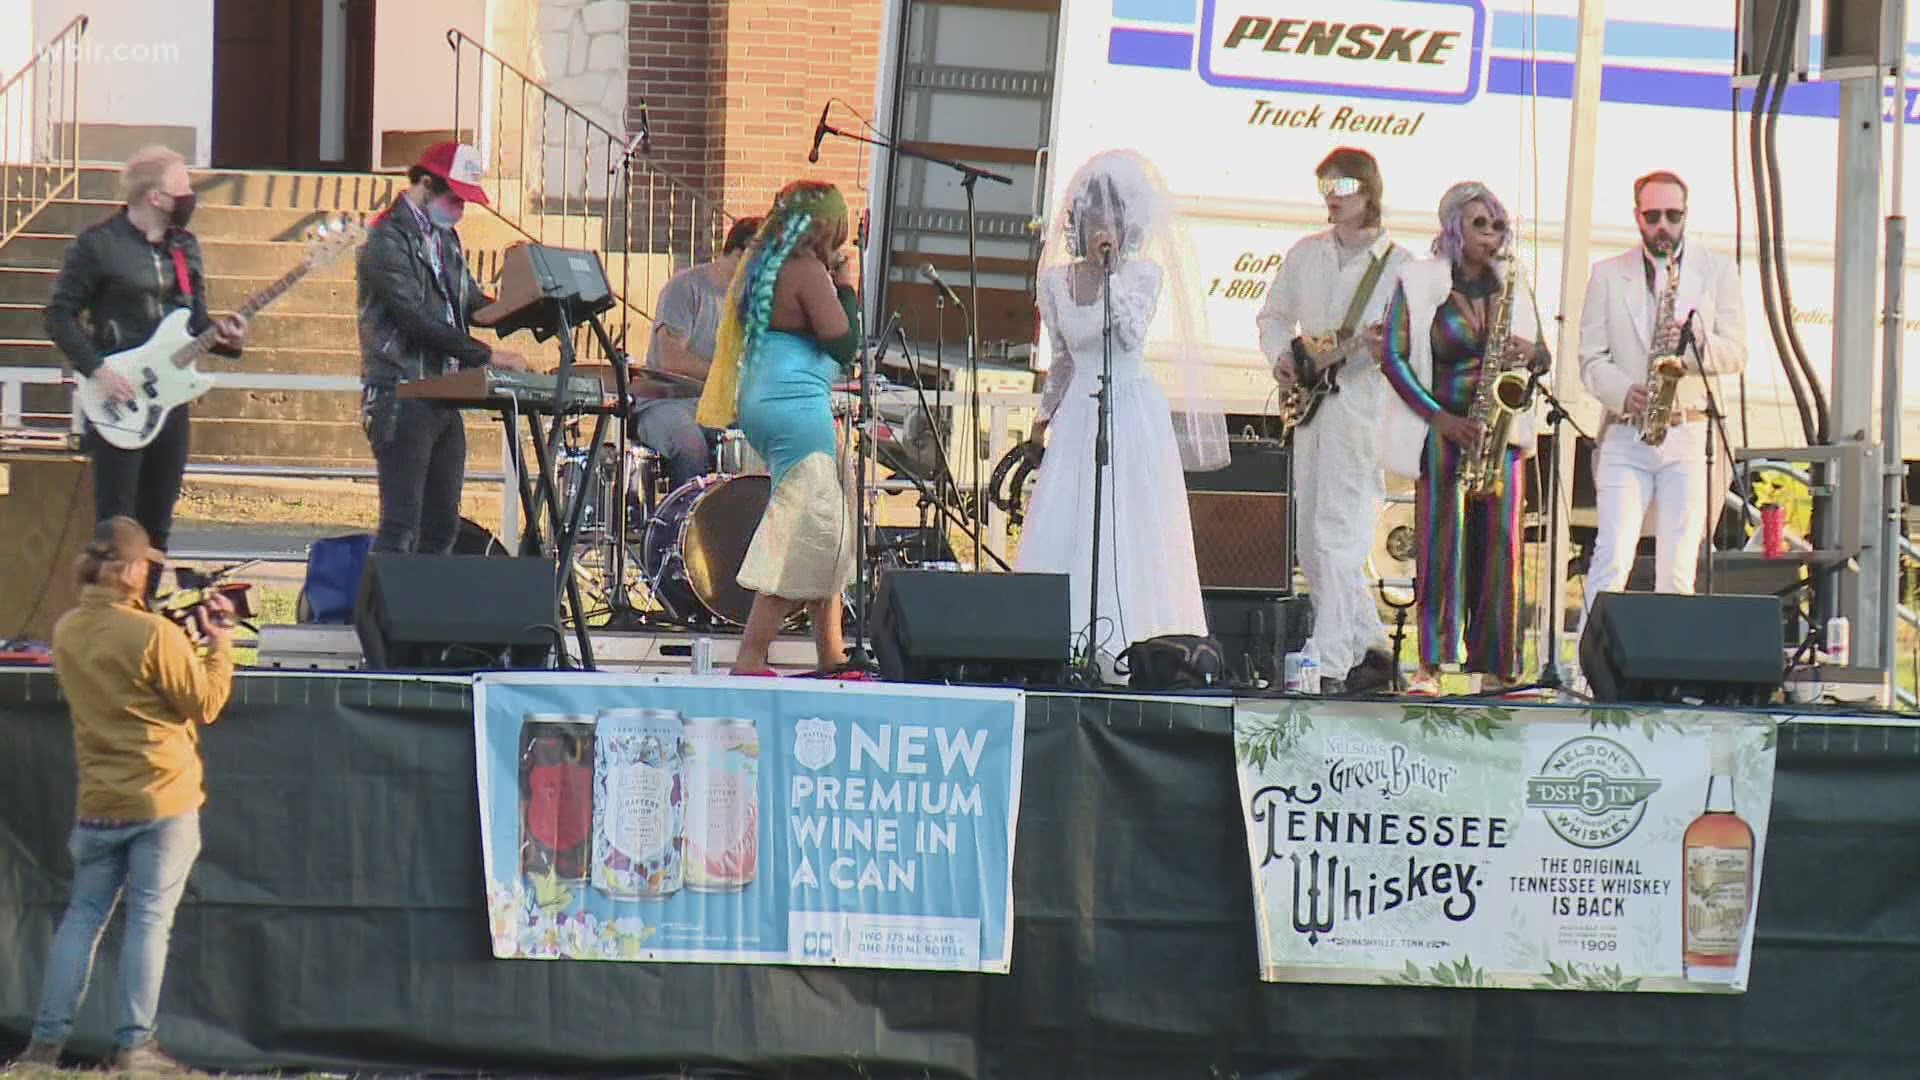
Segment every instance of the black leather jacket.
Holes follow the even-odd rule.
[[[446,373],[457,368],[484,366],[491,356],[491,347],[468,333],[473,312],[489,302],[470,273],[456,236],[447,230],[440,234],[445,281],[435,274],[426,246],[426,234],[412,210],[399,204],[403,194],[376,219],[357,258],[358,334],[363,363],[362,383],[369,388],[385,388]],[[451,324],[445,317],[450,300],[455,319]]]
[[[157,245],[129,221],[124,209],[79,233],[66,253],[44,313],[46,332],[81,376],[90,376],[99,368],[104,357],[145,343],[169,312],[190,306],[189,331],[198,335],[209,327],[201,251],[193,233],[171,228]],[[187,264],[191,298],[181,292],[171,251],[179,248]],[[239,350],[215,348],[221,356],[238,357]]]

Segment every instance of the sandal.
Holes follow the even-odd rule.
[[[1437,674],[1426,670],[1417,670],[1407,678],[1404,693],[1409,696],[1436,697],[1441,695],[1441,687]]]

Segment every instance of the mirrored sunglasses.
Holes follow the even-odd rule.
[[[1331,196],[1345,197],[1360,193],[1362,185],[1358,179],[1341,176],[1321,177],[1318,182],[1319,193],[1324,197]]]

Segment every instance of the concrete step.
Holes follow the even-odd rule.
[[[211,205],[196,209],[191,230],[203,239],[242,239],[298,242],[307,226],[343,211],[331,209],[264,208]],[[44,207],[30,222],[31,231],[44,234],[73,235],[117,213],[121,203],[100,201],[59,201]],[[360,219],[368,217],[365,211],[347,210],[348,214]]]
[[[327,350],[284,348],[249,348],[239,362],[211,356],[201,363],[201,369],[208,372],[237,371],[284,374],[357,376],[360,370],[360,354],[350,343],[346,348]],[[0,340],[0,366],[56,367],[65,365],[64,356],[47,340]]]
[[[358,350],[356,321],[351,314],[304,314],[283,312],[277,306],[253,320],[249,332],[249,347],[330,350]],[[0,341],[44,339],[43,306],[36,304],[0,304]]]
[[[370,465],[372,458],[358,421],[331,421],[231,420],[196,413],[193,428],[193,459],[205,461],[228,461],[267,464]],[[475,471],[495,471],[500,459],[500,424],[477,414],[467,422],[468,466]]]
[[[278,299],[267,317],[288,313],[354,315],[356,302],[354,281],[349,280],[318,280],[309,278]],[[51,268],[0,267],[0,304],[22,304],[40,307],[49,299],[57,272]],[[250,295],[267,287],[275,279],[267,277],[236,277],[215,275],[208,279],[209,302],[215,311],[231,310]]]
[[[200,207],[235,206],[283,209],[351,209],[374,211],[383,207],[408,186],[405,174],[377,174],[191,170],[190,177]],[[80,173],[77,199],[123,203],[119,169],[109,167],[83,167]]]
[[[304,253],[301,244],[202,239],[203,262],[210,273],[226,275],[277,277],[299,263]],[[72,242],[72,236],[22,232],[8,245],[4,254],[8,265],[13,267],[59,269]],[[344,258],[313,272],[312,278],[351,281],[355,272],[352,258]]]

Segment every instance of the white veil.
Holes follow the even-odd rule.
[[[1209,471],[1225,467],[1230,462],[1225,414],[1210,399],[1204,347],[1207,341],[1206,313],[1187,231],[1175,210],[1174,199],[1152,163],[1133,150],[1107,150],[1093,156],[1078,168],[1067,184],[1045,239],[1039,266],[1041,281],[1053,271],[1098,254],[1081,252],[1075,212],[1098,208],[1103,215],[1111,214],[1120,237],[1114,272],[1130,260],[1145,260],[1161,268],[1161,294],[1154,326],[1162,331],[1157,337],[1150,331],[1147,360],[1164,364],[1173,373],[1172,419],[1183,467],[1188,471]]]

